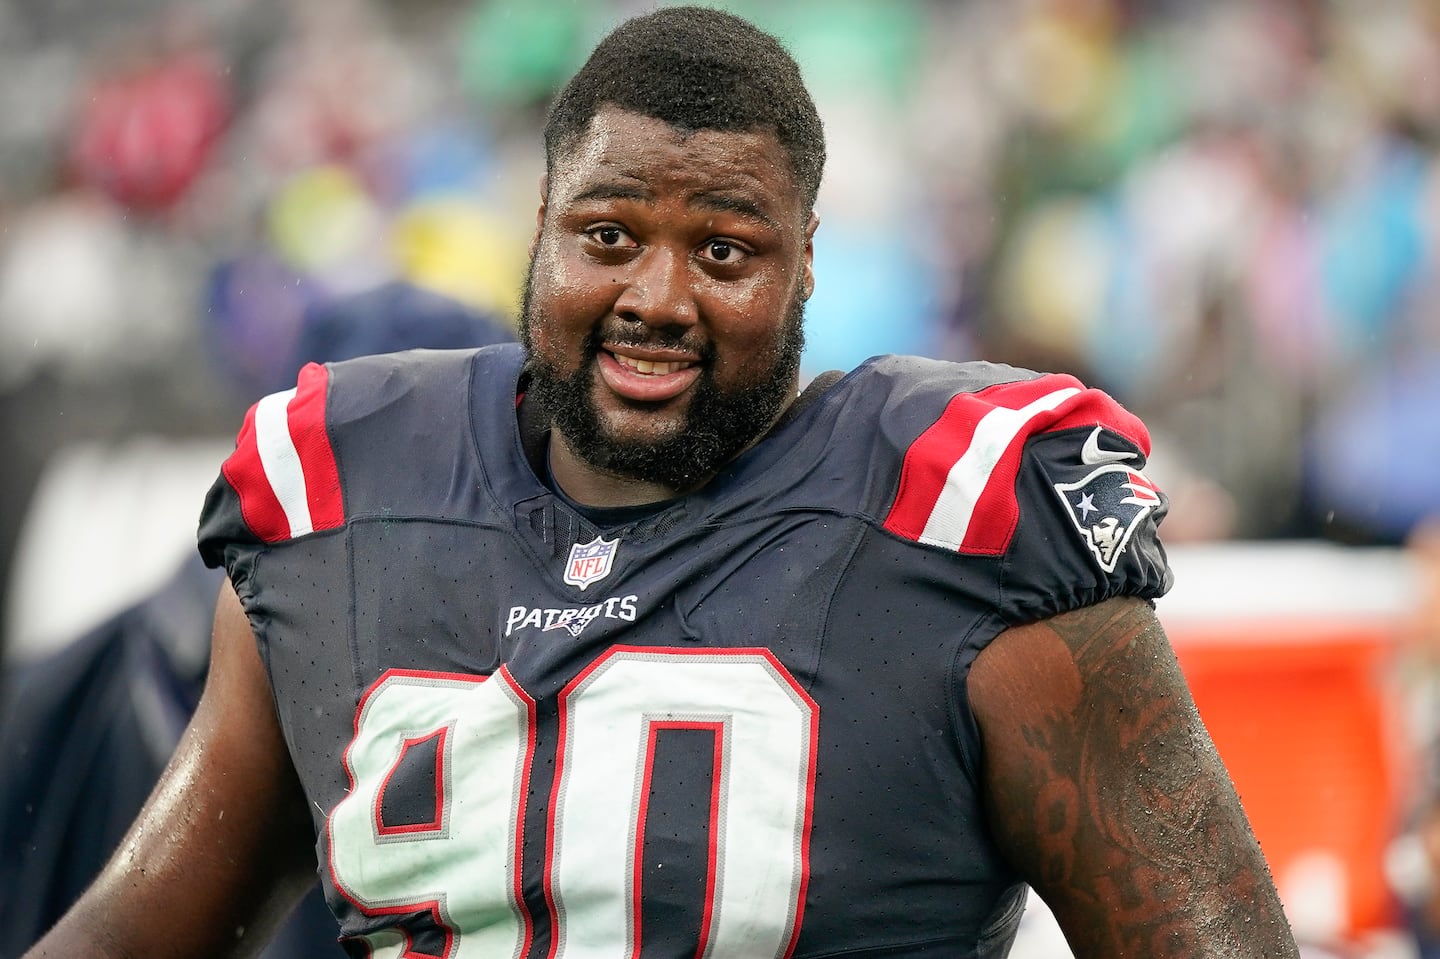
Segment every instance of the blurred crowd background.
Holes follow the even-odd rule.
[[[1440,130],[1440,5],[1426,0],[1183,2],[1156,0],[738,1],[728,4],[785,37],[805,70],[826,121],[832,155],[821,197],[807,367],[810,374],[890,350],[1070,370],[1118,395],[1152,425],[1160,452],[1156,466],[1176,500],[1170,540],[1322,536],[1353,542],[1399,542],[1440,503],[1440,417],[1431,414],[1440,392],[1440,182],[1433,148]],[[444,0],[114,0],[5,0],[0,5],[0,397],[4,402],[3,543],[11,541],[39,464],[68,439],[122,434],[227,433],[256,395],[288,384],[308,314],[326,301],[402,278],[509,323],[534,215],[541,161],[538,133],[548,98],[609,26],[646,5],[632,2]]]
[[[1362,545],[1402,545],[1440,510],[1440,4],[1431,0],[795,0],[722,2],[782,36],[800,61],[826,123],[831,156],[820,198],[806,372],[851,366],[875,352],[906,352],[1070,371],[1110,391],[1146,419],[1155,436],[1154,474],[1175,502],[1165,528],[1170,543],[1304,538]],[[12,557],[41,480],[64,451],[142,437],[226,441],[259,395],[290,385],[303,359],[510,334],[537,198],[546,102],[611,25],[654,4],[614,0],[0,0],[0,622],[16,603]],[[124,576],[124,543],[98,543],[81,528],[60,544],[75,564],[96,551],[112,558],[95,579]],[[369,291],[378,298],[337,318],[326,308]]]

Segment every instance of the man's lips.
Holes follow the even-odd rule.
[[[635,349],[615,350],[602,349],[598,355],[597,362],[602,380],[613,392],[625,399],[638,402],[660,402],[677,396],[690,386],[699,375],[701,369],[696,358],[685,356],[667,355]]]
[[[663,375],[675,372],[693,365],[690,361],[660,360],[653,360],[630,357],[620,354],[612,354],[621,365],[634,369],[641,373]]]

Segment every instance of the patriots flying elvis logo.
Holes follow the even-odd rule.
[[[1099,467],[1076,483],[1054,483],[1055,490],[1065,504],[1076,529],[1105,572],[1113,572],[1129,540],[1140,522],[1163,502],[1158,488],[1136,468],[1120,463],[1112,463]]]

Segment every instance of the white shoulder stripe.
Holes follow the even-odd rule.
[[[312,532],[313,528],[302,465],[289,430],[288,404],[298,391],[292,389],[263,397],[256,406],[255,427],[258,452],[265,474],[289,524],[291,537],[298,537]]]
[[[949,549],[959,549],[967,534],[977,503],[989,484],[994,471],[1010,444],[1030,420],[1041,413],[1051,410],[1081,391],[1072,387],[1049,393],[1019,409],[995,408],[980,419],[964,452],[949,470],[944,487],[919,538],[920,542]]]

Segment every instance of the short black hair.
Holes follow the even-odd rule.
[[[625,21],[599,43],[586,62],[554,99],[544,130],[547,171],[553,171],[558,160],[583,137],[596,113],[605,105],[660,120],[682,131],[710,130],[729,132],[772,131],[786,152],[809,211],[813,207],[823,172],[825,153],[823,126],[795,61],[776,38],[743,19],[718,9],[688,6],[667,8]]]

